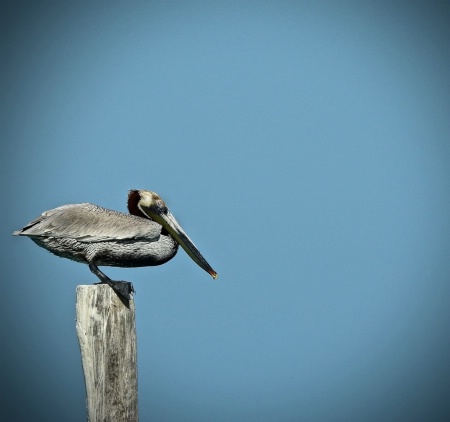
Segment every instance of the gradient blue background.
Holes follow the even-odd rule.
[[[109,276],[133,281],[136,290],[140,421],[176,422],[181,421],[450,421],[450,8],[448,2],[155,1],[151,2],[2,2],[1,114],[2,222],[1,232],[2,268],[1,319],[2,421],[81,421],[86,419],[84,382],[75,330],[75,287],[97,281],[86,266],[56,258],[28,240],[10,235],[45,210],[67,203],[91,202],[124,212],[128,188],[149,189],[158,192],[219,275],[215,282],[182,252],[163,267],[136,269],[103,268]]]

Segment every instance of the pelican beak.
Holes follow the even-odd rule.
[[[163,226],[194,261],[203,269],[207,272],[215,279],[217,279],[218,275],[212,268],[201,254],[194,244],[181,227],[169,210],[163,213],[152,213],[151,218]]]

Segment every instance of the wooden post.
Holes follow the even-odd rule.
[[[80,348],[86,388],[88,418],[89,422],[138,422],[137,387],[137,360],[134,299],[125,304],[108,285],[85,285],[77,286],[76,319],[76,327]]]

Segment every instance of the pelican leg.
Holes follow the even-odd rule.
[[[107,276],[93,263],[89,263],[89,269],[102,281],[93,284],[108,284],[118,295],[123,297],[128,300],[132,299],[132,295],[135,291],[133,287],[132,283],[124,281],[118,281],[112,280]]]

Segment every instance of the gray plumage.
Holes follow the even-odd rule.
[[[60,238],[67,237],[81,241],[92,242],[119,240],[144,239],[150,241],[154,241],[158,239],[161,232],[161,225],[150,220],[106,209],[90,203],[85,203],[81,204],[74,204],[64,205],[54,209],[46,211],[22,229],[13,233],[17,235],[22,235],[43,237],[48,236]]]
[[[92,272],[98,276],[102,282],[107,283],[117,290],[111,283],[127,283],[125,282],[113,282],[96,267],[101,266],[136,267],[161,265],[174,257],[180,244],[196,263],[215,278],[217,274],[209,265],[176,221],[159,196],[153,192],[142,190],[130,190],[128,198],[128,207],[130,215],[110,210],[88,203],[66,205],[47,211],[20,230],[13,232],[14,235],[30,237],[35,243],[58,256],[88,264]]]
[[[162,226],[151,220],[107,209],[88,203],[66,205],[47,211],[20,230],[13,233],[15,235],[28,236],[37,244],[58,256],[89,264],[93,263],[98,266],[136,267],[158,265],[166,262],[176,254],[179,245],[169,236],[161,236]]]

